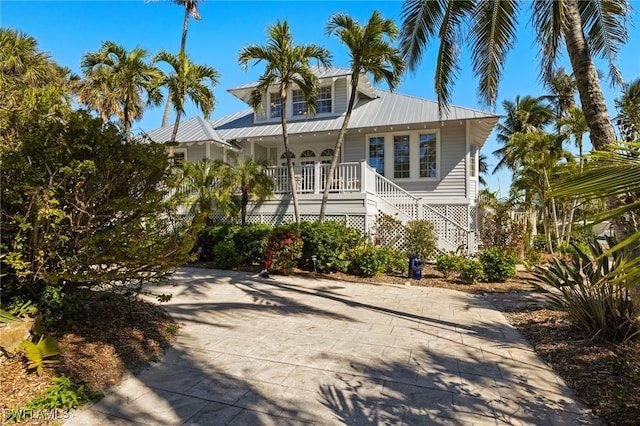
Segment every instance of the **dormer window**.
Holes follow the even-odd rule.
[[[317,113],[332,113],[332,90],[330,86],[325,86],[320,88],[318,94],[318,98]]]
[[[281,117],[282,111],[282,99],[280,93],[274,92],[270,94],[270,114],[271,118],[277,118]]]
[[[293,115],[297,116],[307,115],[307,102],[301,90],[293,90],[292,95],[292,99]]]

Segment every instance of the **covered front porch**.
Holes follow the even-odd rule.
[[[364,161],[356,163],[342,163],[338,165],[331,180],[327,179],[330,164],[324,163],[319,163],[294,166],[294,182],[296,192],[302,194],[320,194],[324,192],[326,183],[330,185],[330,192],[335,193],[369,192],[375,193],[376,172]],[[271,166],[266,171],[275,183],[274,194],[292,194],[292,189],[287,166]]]

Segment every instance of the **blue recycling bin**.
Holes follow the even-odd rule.
[[[412,270],[412,278],[415,280],[421,280],[422,276],[422,272],[423,266],[425,262],[421,260],[416,259]]]
[[[413,272],[412,272],[415,266],[418,256],[416,253],[411,253],[409,254],[408,255],[409,262],[408,273],[408,277],[411,278],[412,278],[413,274]]]

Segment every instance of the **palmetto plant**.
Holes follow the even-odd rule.
[[[624,341],[640,333],[628,289],[622,284],[612,279],[624,258],[619,251],[611,257],[605,255],[599,243],[592,241],[586,250],[573,243],[574,250],[570,259],[554,258],[549,267],[537,267],[533,273],[540,282],[533,282],[537,289],[545,294],[552,305],[565,310],[585,331],[612,341]]]

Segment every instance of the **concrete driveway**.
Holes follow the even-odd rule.
[[[276,276],[266,279],[250,274],[182,267],[174,276],[175,286],[161,289],[175,295],[165,307],[182,327],[177,339],[159,363],[128,379],[98,402],[75,411],[66,425],[133,424],[164,425],[243,425],[336,424],[359,425],[396,424],[419,425],[439,424],[454,425],[559,425],[598,424],[557,375],[537,357],[521,335],[482,297],[439,288],[359,284]]]

